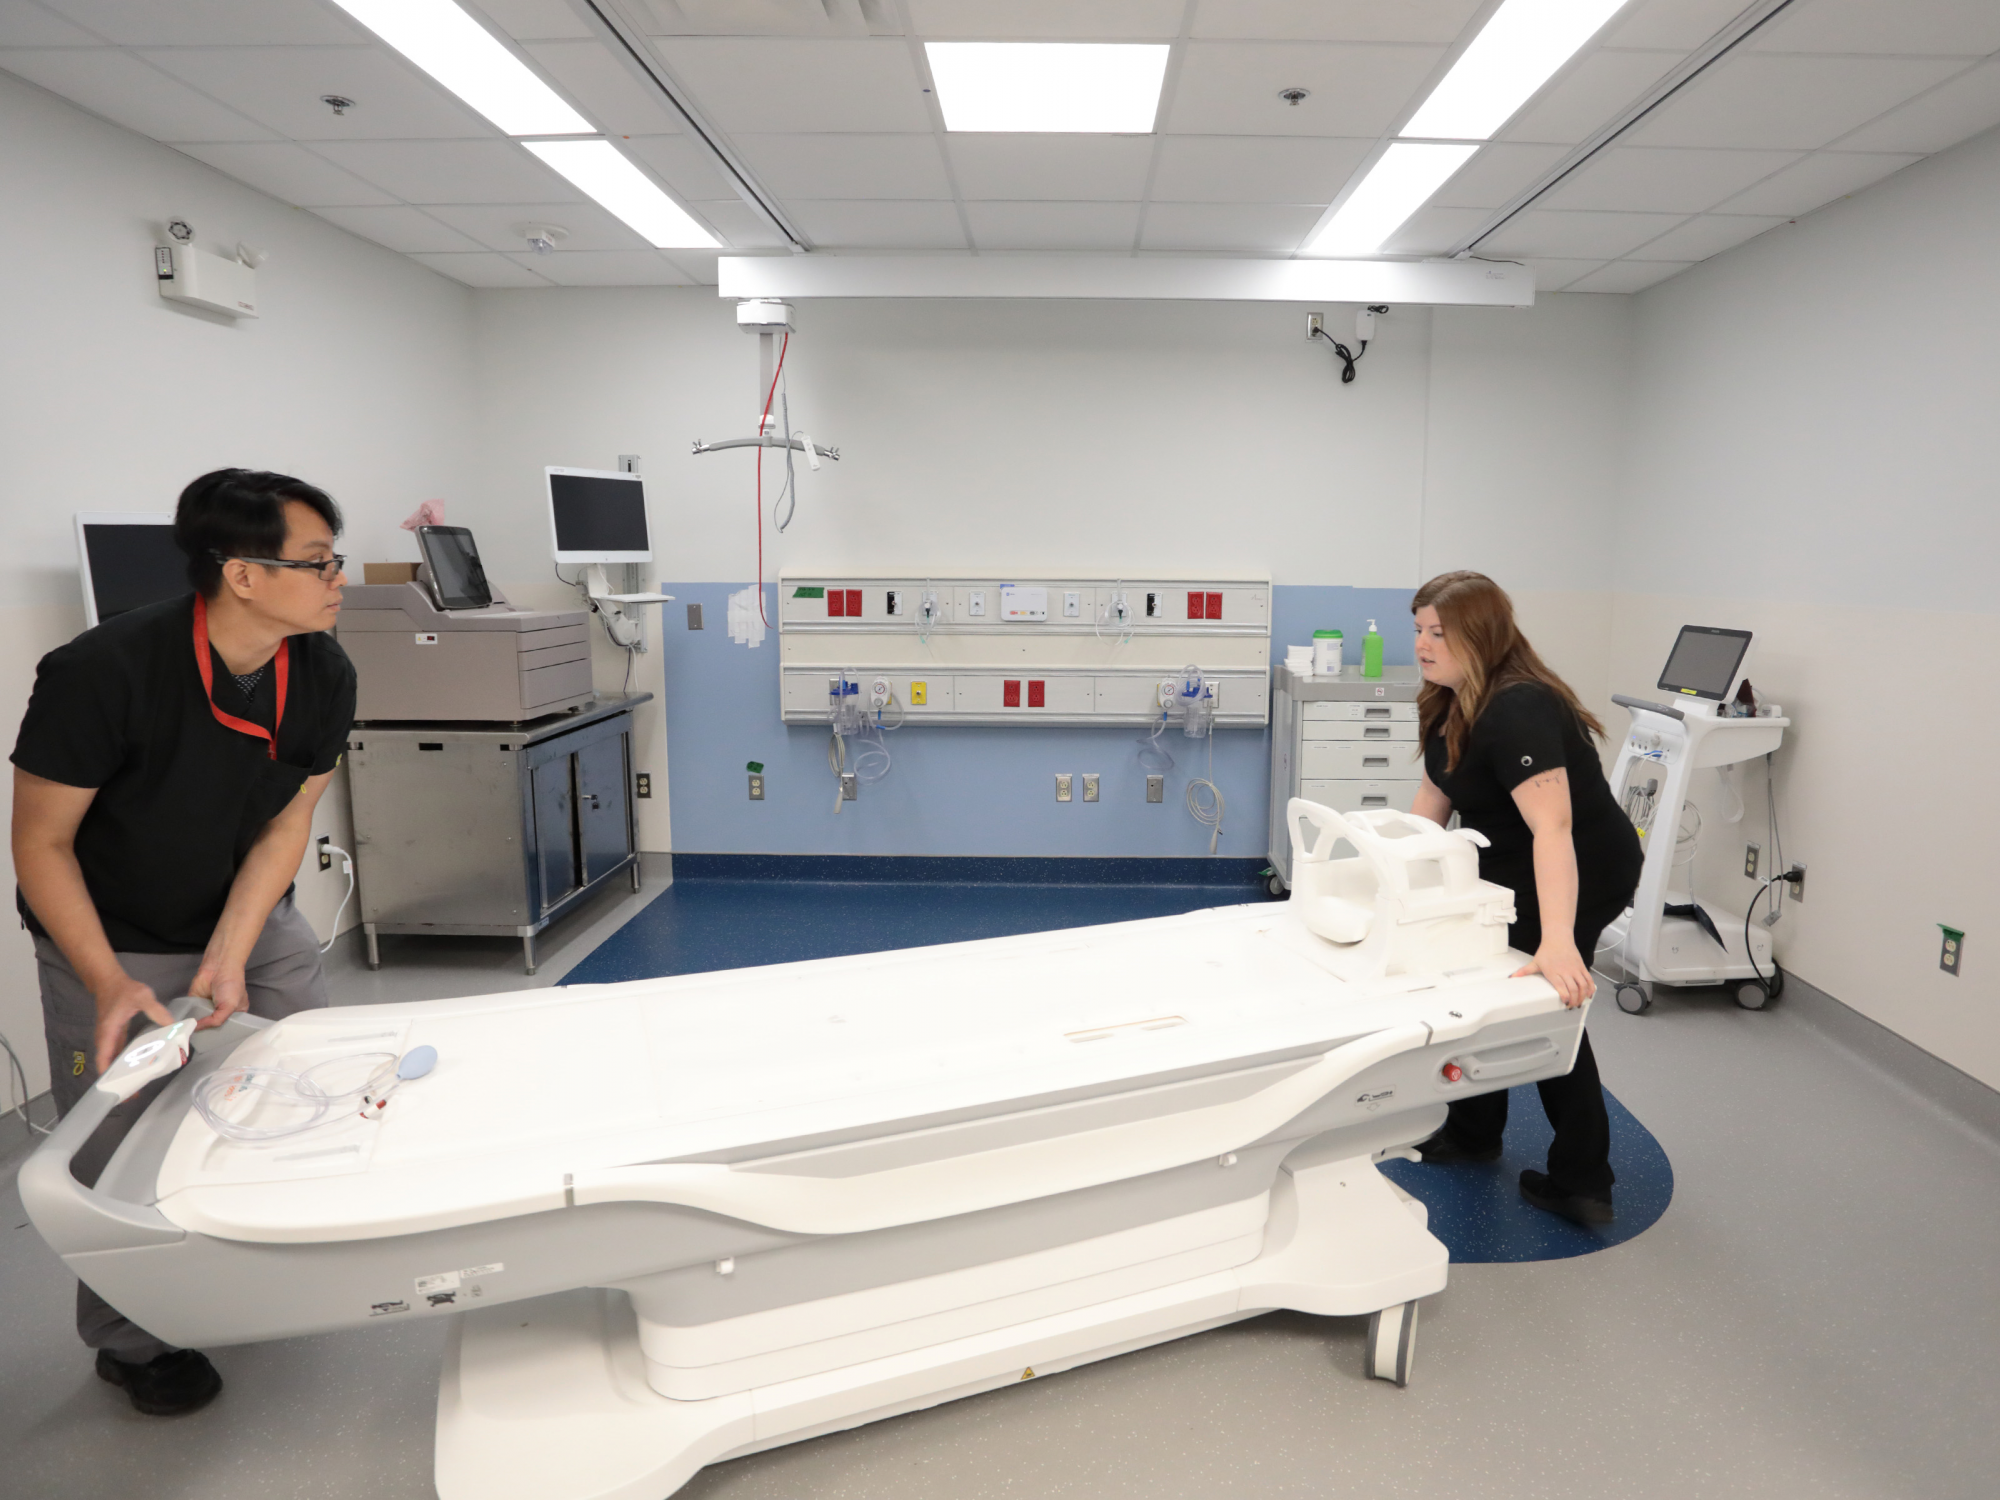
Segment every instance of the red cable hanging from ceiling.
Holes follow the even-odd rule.
[[[761,622],[768,631],[769,627],[762,589],[762,529],[761,467],[764,448],[761,444],[782,370],[789,339],[788,331],[784,336],[770,386],[760,417],[758,432],[760,444],[757,450],[756,470],[757,560],[756,592]],[[788,446],[791,437],[788,433],[783,435]]]

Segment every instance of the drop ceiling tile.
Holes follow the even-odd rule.
[[[1200,38],[1426,43],[1442,47],[1453,43],[1480,8],[1484,0],[1398,0],[1387,5],[1380,0],[1199,0],[1191,35]]]
[[[1138,201],[1143,195],[1154,148],[1155,137],[1118,135],[949,133],[946,142],[960,196],[969,199]]]
[[[780,199],[944,199],[953,195],[937,139],[929,134],[872,134],[784,135],[740,134],[731,137],[731,144],[760,183]]]
[[[1987,0],[1905,0],[1888,5],[1881,0],[1814,0],[1811,4],[1793,5],[1744,44],[1747,51],[1983,57],[2000,49],[2000,9]]]
[[[408,202],[423,204],[476,203],[500,204],[581,201],[581,196],[567,182],[515,143],[504,141],[320,143],[315,149],[335,163]]]
[[[1497,137],[1504,141],[1576,144],[1589,137],[1645,93],[1683,59],[1681,53],[1658,51],[1629,51],[1602,49],[1583,56],[1513,118]]]
[[[785,204],[787,213],[812,242],[821,247],[916,250],[935,249],[964,250],[967,246],[954,204],[945,202],[860,200],[852,201],[808,201]]]
[[[438,205],[426,210],[432,217],[489,249],[511,253],[530,253],[521,226],[531,223],[552,224],[568,231],[561,243],[563,254],[583,251],[651,249],[644,240],[614,216],[590,202],[509,205]]]
[[[357,178],[301,146],[288,142],[182,144],[175,148],[277,199],[298,206],[393,204],[395,196]]]
[[[1569,283],[1566,291],[1620,294],[1636,293],[1685,271],[1692,262],[1662,262],[1616,261]]]
[[[88,31],[33,4],[25,3],[10,3],[0,10],[0,47],[87,46],[100,44],[100,39]]]
[[[1602,259],[1531,258],[1524,262],[1535,275],[1537,292],[1552,292],[1562,290],[1576,280],[1607,263]]]
[[[1437,207],[1497,209],[1534,184],[1569,153],[1569,146],[1492,142],[1483,147],[1430,201]]]
[[[1330,203],[1375,144],[1374,139],[1189,135],[1159,137],[1152,195],[1156,200],[1196,203]]]
[[[672,71],[690,90],[704,113],[721,129],[732,132],[929,132],[931,119],[909,50],[901,39],[811,40],[769,38],[679,37],[656,43]]]
[[[1609,259],[1622,256],[1681,222],[1687,216],[1661,213],[1568,212],[1529,207],[1480,244],[1478,252],[1489,258],[1529,257]]]
[[[541,257],[530,253],[511,255],[509,259],[562,286],[686,286],[694,284],[693,279],[658,252],[649,248],[641,250],[558,251]]]
[[[173,48],[137,53],[140,57],[280,135],[298,141],[377,139],[495,138],[499,133],[489,123],[382,49],[363,47]],[[339,117],[321,100],[330,93],[354,99],[355,107]]]
[[[1417,92],[1443,55],[1440,47],[1217,41],[1186,43],[1177,90],[1161,129],[1176,134],[1224,134],[1371,137],[1380,136],[1417,103]],[[1311,95],[1295,107],[1277,96],[1293,86],[1308,89]]]
[[[1625,137],[1628,143],[1667,146],[1722,146],[1815,150],[1963,68],[1959,61],[1737,53],[1723,60],[1656,110]]]
[[[1799,152],[1706,150],[1615,146],[1601,152],[1537,201],[1547,208],[1699,213],[1802,158]]]
[[[1491,217],[1491,210],[1425,206],[1395,231],[1381,247],[1383,252],[1392,255],[1439,255],[1447,252],[1477,232]]]
[[[998,6],[991,0],[907,0],[914,33],[928,39],[1144,41],[1166,41],[1178,36],[1185,0],[1007,0]]]
[[[561,38],[589,38],[594,34],[566,0],[475,0],[465,8],[481,12],[507,35],[521,41]]]
[[[1857,192],[1920,158],[1908,154],[1819,152],[1720,205],[1725,212],[1799,217],[1843,196]]]
[[[329,5],[310,0],[135,0],[42,0],[48,7],[120,46],[299,45],[354,43],[368,41],[370,34]]]
[[[716,286],[718,282],[718,260],[726,251],[678,249],[670,252],[662,252],[663,258],[678,269],[696,285]]]
[[[1745,9],[1746,0],[1641,0],[1614,19],[1602,36],[1602,45],[1614,48],[1655,48],[1685,53],[1696,49],[1724,27]]]
[[[722,36],[815,37],[865,36],[873,29],[896,29],[890,5],[874,3],[874,13],[888,24],[875,28],[861,8],[865,0],[637,0],[627,8],[653,34],[667,36],[707,35]]]
[[[496,252],[475,252],[471,253],[417,253],[410,258],[428,267],[474,288],[542,288],[551,285],[549,281],[516,263],[507,256]]]
[[[550,80],[606,132],[623,135],[672,135],[683,129],[680,117],[596,40],[556,40],[525,43],[524,48]]]
[[[987,250],[1089,251],[1128,249],[1137,237],[1139,204],[1135,201],[1122,203],[1088,202],[967,202],[966,211],[975,246]]]
[[[791,242],[746,203],[737,200],[704,202],[694,205],[694,211],[712,227],[734,253],[750,250],[787,250]]]
[[[1297,250],[1324,211],[1323,204],[1187,203],[1154,201],[1147,208],[1140,246],[1152,250],[1203,251],[1288,254]]]
[[[421,210],[403,205],[370,207],[323,206],[313,209],[316,214],[350,232],[402,253],[427,252],[473,251],[481,248],[478,242],[432,218]]]
[[[689,202],[720,200],[737,201],[738,195],[731,182],[703,148],[689,135],[621,137],[620,148],[655,174],[669,190]]]
[[[1909,152],[1927,153],[1942,150],[2000,124],[2000,61],[1991,61],[1964,72],[1833,143],[1841,150]]]
[[[19,49],[0,51],[0,66],[126,128],[161,141],[260,141],[273,139],[273,133],[152,68],[135,57],[115,49],[98,47],[86,49]]]
[[[1701,260],[1735,247],[1775,227],[1792,223],[1788,218],[1768,216],[1706,214],[1691,219],[1634,251],[1634,257],[1648,260],[1691,261]]]

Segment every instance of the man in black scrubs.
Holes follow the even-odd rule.
[[[316,939],[289,891],[309,840],[314,809],[344,749],[355,705],[355,671],[332,637],[345,580],[333,543],[342,523],[334,502],[321,490],[284,475],[228,468],[198,478],[180,495],[174,529],[195,593],[123,613],[44,657],[15,748],[12,838],[21,917],[34,938],[55,1102],[65,1114],[118,1054],[139,1017],[167,1024],[163,1000],[189,993],[213,1001],[212,1027],[241,1009],[272,1019],[329,1002]],[[125,1388],[138,1411],[162,1415],[197,1409],[220,1391],[220,1378],[203,1354],[164,1344],[80,1284],[77,1327],[103,1378]],[[144,1091],[116,1111],[74,1161],[78,1176],[93,1182],[155,1091]]]

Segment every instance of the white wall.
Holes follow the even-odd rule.
[[[77,509],[169,511],[187,480],[230,464],[291,472],[332,491],[351,519],[343,549],[356,556],[404,556],[396,524],[422,497],[463,495],[471,440],[471,292],[407,260],[251,190],[176,152],[96,119],[32,86],[0,72],[0,195],[11,221],[9,293],[0,305],[0,349],[6,350],[6,392],[0,413],[0,720],[17,724],[39,657],[83,628],[71,517]],[[175,214],[190,220],[203,247],[226,251],[240,239],[271,252],[259,279],[263,318],[236,324],[159,298],[150,263],[162,222]],[[24,1057],[35,1091],[47,1085],[31,947],[16,922],[0,938],[0,1026]],[[309,861],[300,878],[300,904],[324,934],[344,884]],[[345,835],[345,810],[331,797],[317,831]]]
[[[1993,687],[2000,664],[2000,523],[1992,435],[2000,402],[2000,296],[1992,250],[2000,238],[2000,132],[1909,167],[1876,187],[1698,266],[1637,298],[1630,481],[1616,536],[1621,580],[1612,676],[1620,691],[1649,691],[1680,622],[1749,626],[1760,633],[1751,679],[1797,717],[1791,746],[1777,757],[1786,856],[1809,865],[1807,897],[1777,931],[1781,961],[1816,985],[1981,1080],[2000,1087],[2000,911],[1991,861],[2000,836]],[[1743,826],[1721,826],[1715,793],[1704,796],[1703,887],[1740,905],[1753,888],[1739,874],[1745,839],[1764,841],[1760,774]],[[1969,930],[1964,974],[1954,980],[1938,970],[1939,922]]]

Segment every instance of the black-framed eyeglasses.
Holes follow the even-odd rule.
[[[342,572],[347,559],[345,555],[336,553],[323,560],[295,560],[229,556],[218,552],[212,554],[219,562],[239,561],[277,568],[314,571],[322,581],[330,581]]]

